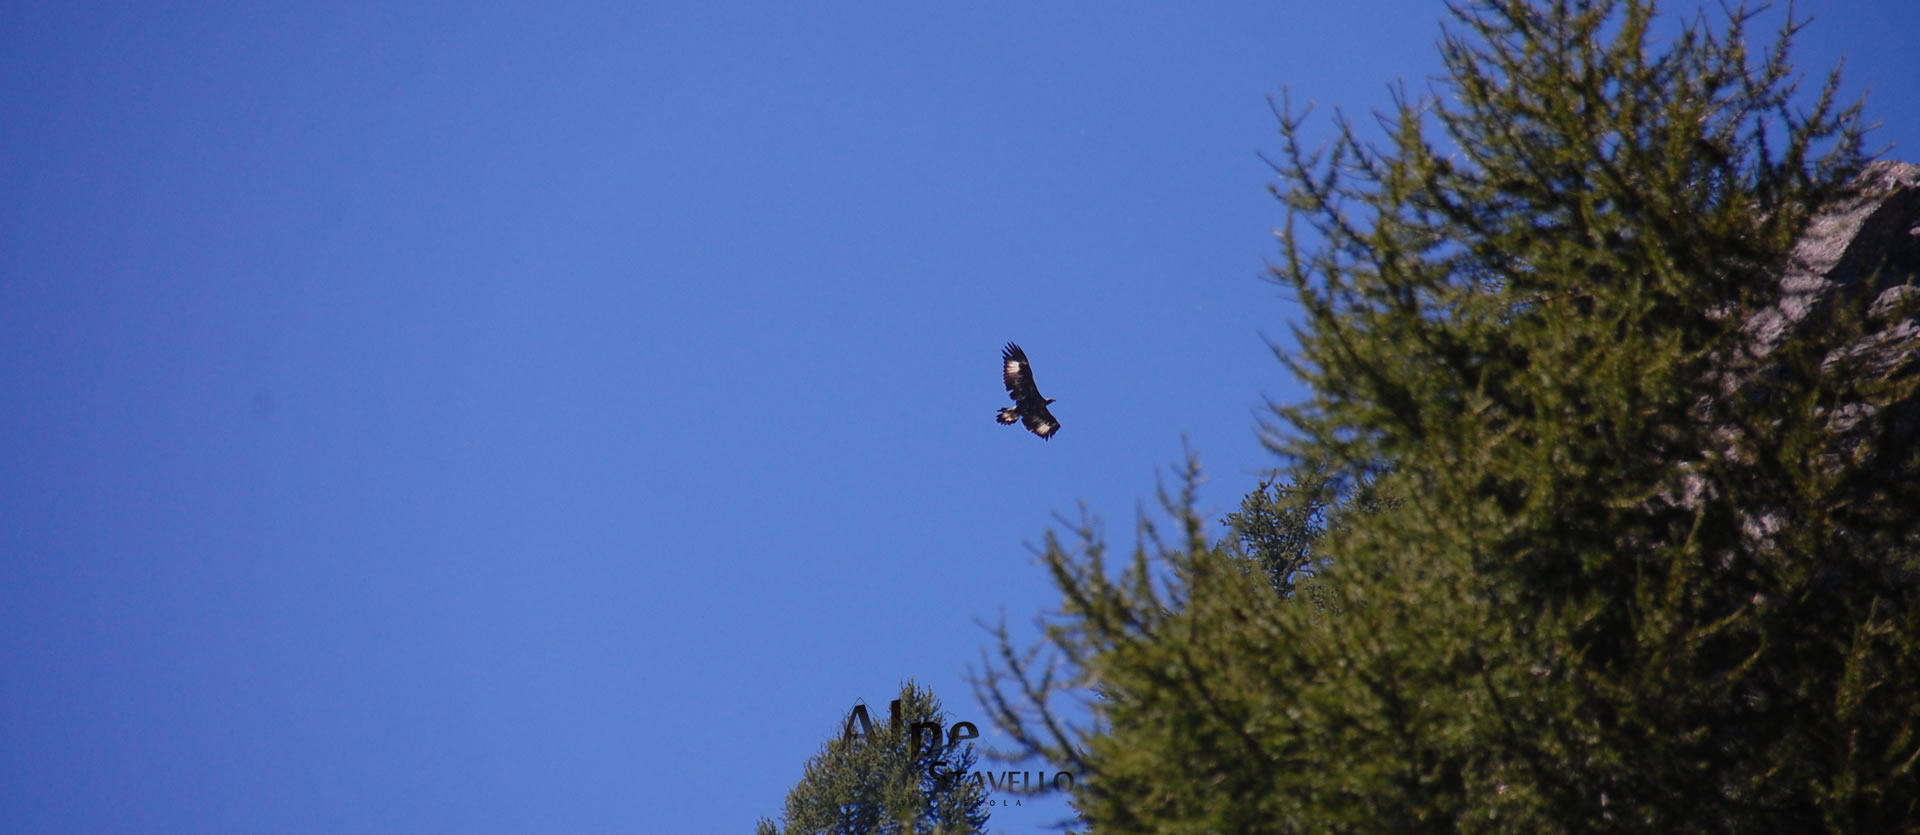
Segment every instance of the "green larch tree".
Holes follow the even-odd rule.
[[[1273,593],[1296,572],[1258,572],[1209,539],[1191,498],[1199,467],[1189,459],[1182,492],[1164,502],[1181,533],[1171,539],[1144,520],[1130,560],[1110,574],[1105,543],[1090,524],[1045,542],[1044,557],[1064,604],[1046,628],[1051,664],[1008,643],[981,688],[995,721],[1029,753],[1081,774],[1072,799],[1098,832],[1890,832],[1920,829],[1920,451],[1880,444],[1878,456],[1839,454],[1833,427],[1837,403],[1912,404],[1916,375],[1867,379],[1834,373],[1831,358],[1862,335],[1866,318],[1840,303],[1780,345],[1756,349],[1749,323],[1779,302],[1795,241],[1821,207],[1842,199],[1864,160],[1859,108],[1835,102],[1836,78],[1805,94],[1787,58],[1795,20],[1763,51],[1748,49],[1746,9],[1665,27],[1645,0],[1483,0],[1460,6],[1441,47],[1448,73],[1430,97],[1401,96],[1376,144],[1341,119],[1331,143],[1307,148],[1301,115],[1282,105],[1277,194],[1289,210],[1274,278],[1296,294],[1304,316],[1285,361],[1312,389],[1307,401],[1277,409],[1269,443],[1289,461],[1326,461],[1340,479],[1371,482],[1394,502],[1307,536],[1317,595]],[[1091,725],[1065,723],[1058,699],[1091,691]]]

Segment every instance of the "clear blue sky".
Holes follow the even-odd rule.
[[[1282,334],[1291,310],[1261,275],[1280,216],[1256,153],[1278,148],[1264,96],[1283,90],[1357,113],[1387,105],[1387,83],[1434,72],[1438,2],[866,4],[712,3],[17,3],[0,12],[0,720],[0,828],[8,832],[740,832],[777,811],[803,764],[857,698],[883,707],[908,676],[932,686],[960,719],[984,720],[965,682],[989,641],[976,620],[1026,621],[1058,600],[1026,545],[1084,500],[1120,542],[1186,435],[1212,471],[1206,506],[1223,514],[1271,463],[1253,431],[1262,398],[1298,395],[1260,339]],[[1894,156],[1920,160],[1913,82],[1920,4],[1820,2],[1800,59],[1817,68],[1848,54],[1849,92],[1865,90]],[[996,425],[999,345],[1023,343],[1064,427],[1051,443]],[[1036,831],[1051,818],[1027,807],[995,812],[1000,831]]]

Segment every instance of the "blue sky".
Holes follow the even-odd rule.
[[[1084,501],[1120,543],[1186,436],[1208,466],[1207,509],[1224,514],[1272,463],[1254,435],[1262,399],[1299,396],[1261,341],[1283,333],[1291,310],[1261,275],[1279,218],[1258,152],[1278,149],[1265,96],[1282,91],[1357,113],[1387,105],[1387,84],[1434,73],[1439,3],[1061,4],[485,3],[11,4],[0,20],[0,722],[0,827],[10,832],[732,832],[775,813],[808,757],[857,698],[883,708],[904,678],[930,685],[959,719],[983,720],[965,680],[990,643],[978,620],[1026,622],[1058,601],[1027,545]],[[1886,33],[1920,31],[1920,5],[1822,2],[1798,56],[1808,69],[1846,58],[1849,93],[1870,89],[1875,144],[1920,160],[1919,57]],[[1050,443],[996,424],[999,345],[1024,344],[1064,429]],[[996,830],[1038,831],[1058,807],[996,810]]]

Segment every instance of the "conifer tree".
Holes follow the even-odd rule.
[[[1001,640],[1000,664],[980,684],[995,721],[1028,752],[1078,773],[1073,800],[1098,832],[1474,831],[1881,832],[1920,831],[1920,451],[1888,448],[1871,460],[1835,453],[1833,405],[1914,403],[1915,380],[1836,377],[1827,359],[1860,335],[1863,321],[1843,308],[1775,350],[1756,352],[1743,325],[1776,301],[1793,240],[1863,164],[1859,110],[1835,102],[1836,78],[1804,97],[1787,57],[1795,21],[1763,52],[1748,51],[1745,9],[1665,28],[1645,0],[1483,0],[1459,7],[1441,49],[1449,74],[1433,97],[1400,96],[1383,144],[1367,143],[1346,121],[1318,152],[1301,142],[1302,116],[1282,106],[1278,194],[1290,211],[1275,279],[1295,291],[1305,315],[1287,363],[1313,390],[1309,401],[1279,409],[1269,442],[1290,461],[1330,461],[1340,479],[1372,479],[1394,504],[1308,538],[1323,606],[1274,591],[1275,579],[1209,542],[1191,496],[1200,471],[1191,458],[1167,507],[1183,534],[1170,542],[1147,520],[1124,570],[1109,576],[1105,542],[1085,523],[1069,545],[1049,534],[1043,556],[1065,600],[1047,632],[1054,665]],[[1094,724],[1064,723],[1057,695],[1092,687]]]
[[[1248,562],[1249,568],[1263,574],[1278,595],[1288,597],[1315,581],[1323,559],[1315,555],[1314,546],[1319,540],[1343,527],[1346,514],[1381,512],[1393,503],[1365,479],[1351,485],[1341,479],[1325,463],[1309,463],[1268,478],[1242,499],[1240,510],[1227,514],[1223,520],[1230,533],[1222,545],[1230,556]]]
[[[867,717],[863,711],[849,716],[807,764],[803,776],[786,797],[782,826],[764,818],[757,828],[762,835],[832,833],[836,835],[969,835],[983,831],[988,818],[985,789],[979,781],[967,778],[978,759],[972,744],[942,737],[949,718],[932,692],[908,680],[887,716]]]

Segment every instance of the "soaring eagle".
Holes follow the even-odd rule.
[[[997,422],[1009,425],[1021,420],[1027,429],[1043,439],[1049,439],[1061,426],[1049,412],[1046,406],[1056,401],[1041,396],[1035,384],[1030,364],[1022,349],[1017,344],[1009,343],[1003,350],[1003,382],[1015,406],[998,410]]]

